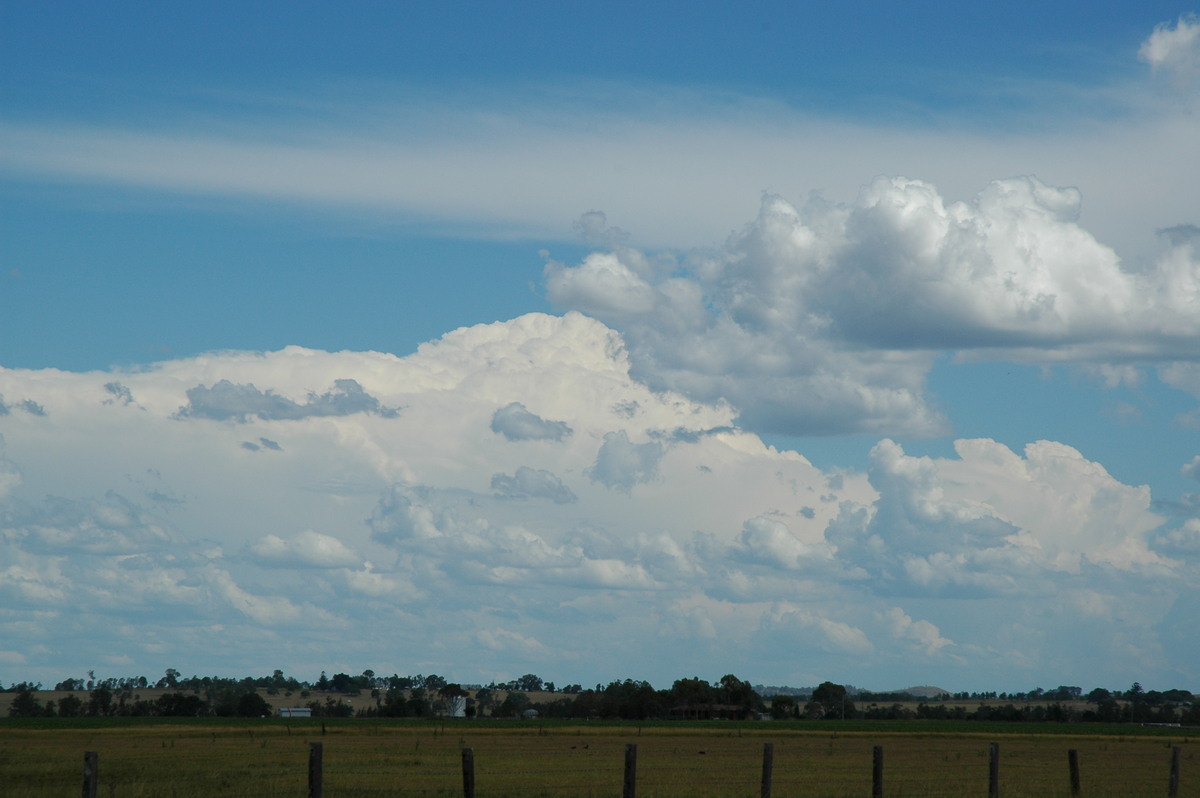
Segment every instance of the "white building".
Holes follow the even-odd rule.
[[[279,717],[284,718],[309,718],[312,714],[311,708],[307,707],[283,707],[278,710]]]

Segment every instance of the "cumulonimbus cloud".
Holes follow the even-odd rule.
[[[643,653],[663,648],[731,670],[793,668],[798,645],[817,667],[854,667],[873,680],[935,667],[939,673],[1005,674],[1057,661],[1053,646],[1018,663],[1008,654],[1048,645],[1111,648],[1118,636],[1149,652],[1162,645],[1155,631],[1176,596],[1185,609],[1200,557],[1193,524],[1165,527],[1145,487],[1125,485],[1071,447],[1043,440],[1016,451],[989,439],[960,440],[953,457],[917,457],[889,439],[873,447],[868,471],[820,470],[798,453],[775,449],[733,424],[734,407],[654,390],[635,378],[622,336],[594,319],[572,312],[560,318],[541,314],[455,331],[407,356],[306,350],[208,355],[130,372],[79,373],[0,370],[0,393],[31,398],[48,409],[44,417],[15,412],[1,418],[0,595],[10,613],[0,624],[26,624],[19,653],[32,670],[75,666],[117,646],[137,661],[163,665],[161,647],[206,669],[213,623],[240,657],[265,656],[280,633],[319,670],[333,638],[368,662],[438,639],[440,671],[478,660],[471,643],[483,630],[506,629],[505,640],[554,640],[556,655],[583,672],[626,672],[635,661],[676,673]],[[257,396],[306,397],[304,387],[350,378],[383,407],[405,407],[393,418],[370,412],[279,414],[246,411],[237,424],[177,413],[192,388],[222,380],[255,387]],[[497,408],[514,407],[570,428],[570,435],[513,439],[493,431]],[[501,645],[488,668],[532,673],[539,663]],[[1175,673],[1196,645],[1172,639],[1181,652],[1155,660],[1156,673]],[[78,655],[63,654],[66,623],[98,632],[68,639]],[[56,626],[33,624],[47,612],[61,620]],[[1121,667],[1146,668],[1139,653]]]
[[[971,202],[947,202],[932,185],[918,180],[882,177],[865,186],[854,204],[838,204],[815,200],[798,207],[780,197],[765,197],[758,217],[719,249],[675,261],[625,248],[591,254],[574,267],[550,260],[545,270],[548,297],[560,306],[588,312],[623,331],[636,375],[657,387],[678,390],[703,401],[724,398],[740,410],[742,423],[757,430],[801,434],[861,432],[920,435],[944,432],[946,424],[925,390],[925,377],[938,353],[952,352],[964,358],[1008,358],[1025,362],[1148,363],[1194,358],[1200,325],[1192,303],[1200,293],[1200,262],[1190,237],[1176,237],[1151,270],[1133,271],[1078,223],[1081,192],[1028,177],[994,181]]]

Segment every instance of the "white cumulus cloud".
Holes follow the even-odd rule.
[[[797,434],[847,432],[928,435],[944,433],[948,424],[927,391],[926,378],[938,353],[952,352],[965,359],[1009,358],[1029,363],[1079,362],[1106,374],[1128,373],[1132,364],[1192,359],[1200,325],[1194,302],[1200,291],[1200,265],[1190,237],[1179,237],[1148,270],[1132,269],[1079,223],[1080,191],[1025,177],[994,181],[970,201],[948,202],[931,183],[913,179],[879,178],[866,185],[852,204],[812,200],[799,207],[778,196],[766,196],[757,218],[718,249],[677,259],[652,258],[628,247],[586,257],[577,267],[551,261],[546,268],[548,297],[559,306],[585,311],[622,330],[635,374],[655,387],[679,391],[702,401],[726,400],[739,410],[741,423],[756,430]]]
[[[1200,74],[1200,20],[1194,16],[1182,16],[1174,24],[1168,23],[1159,24],[1139,49],[1139,57],[1156,69],[1164,69],[1192,78]]]
[[[293,537],[285,539],[274,534],[268,534],[250,546],[249,551],[260,562],[267,565],[311,566],[321,568],[334,568],[361,565],[362,560],[341,541],[334,537],[309,530],[304,530]]]

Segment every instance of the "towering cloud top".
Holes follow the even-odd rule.
[[[779,197],[765,197],[758,217],[715,252],[676,263],[625,247],[588,256],[577,267],[551,261],[545,269],[549,298],[561,306],[588,312],[623,329],[635,374],[656,386],[707,400],[726,399],[741,411],[743,422],[757,429],[798,433],[862,432],[935,434],[946,426],[925,392],[924,381],[937,352],[1034,362],[1192,359],[1200,325],[1194,302],[1200,287],[1200,263],[1188,238],[1179,235],[1151,271],[1132,271],[1077,223],[1081,192],[1026,177],[995,181],[970,202],[946,202],[934,187],[920,180],[879,178],[864,188],[855,203],[842,205],[814,199],[800,208]]]

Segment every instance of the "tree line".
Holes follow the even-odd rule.
[[[730,673],[711,683],[698,677],[676,679],[669,688],[656,689],[647,681],[623,679],[585,689],[577,683],[559,687],[531,673],[506,682],[464,686],[436,674],[382,676],[369,669],[358,675],[321,673],[317,681],[302,681],[276,670],[269,676],[244,678],[184,676],[171,667],[153,683],[144,677],[70,678],[56,684],[53,689],[70,695],[42,703],[37,693],[43,689],[40,683],[19,682],[0,690],[15,693],[8,712],[11,717],[216,716],[260,717],[272,713],[272,705],[307,707],[315,717],[439,717],[458,709],[467,717],[613,719],[642,720],[669,719],[690,720],[771,718],[779,720],[958,720],[1200,724],[1200,702],[1188,690],[1146,691],[1136,682],[1126,690],[1093,689],[1085,695],[1080,687],[1037,688],[1023,693],[945,693],[926,700],[905,692],[871,692],[827,681],[813,688],[758,688]],[[141,696],[136,690],[166,691],[153,698]],[[980,701],[972,710],[963,702]]]

